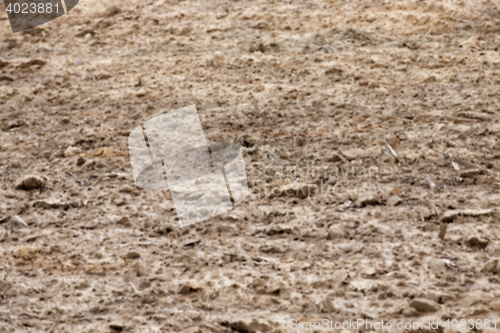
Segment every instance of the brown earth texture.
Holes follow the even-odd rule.
[[[500,2],[496,0],[383,0],[198,1],[191,0],[111,1],[82,0],[69,14],[35,28],[13,34],[3,8],[0,19],[0,332],[306,332],[364,332],[370,327],[305,328],[307,324],[326,319],[341,323],[359,319],[374,322],[423,322],[424,329],[372,328],[382,332],[495,332],[494,320],[500,330],[500,211]],[[242,148],[250,194],[234,210],[181,229],[169,190],[144,190],[135,185],[126,143],[131,130],[160,113],[195,104],[208,141],[236,142]],[[467,325],[446,327],[447,319],[467,319]],[[428,329],[427,322],[438,320],[438,326]]]

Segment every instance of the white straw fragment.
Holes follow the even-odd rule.
[[[138,294],[138,291],[134,284],[131,282],[130,283],[130,284],[134,290],[136,294],[137,292]]]
[[[16,215],[17,216],[14,216],[15,219],[20,222],[26,226],[27,226],[27,223],[20,218],[20,217]]]
[[[431,189],[434,190],[436,186],[435,184],[430,177],[427,177],[428,182]]]
[[[398,155],[391,145],[389,144],[385,138],[384,139],[385,143],[387,147],[388,148],[390,153],[399,161],[399,157]]]
[[[450,260],[448,259],[444,259],[445,266],[451,268],[449,267],[455,268],[458,266]]]

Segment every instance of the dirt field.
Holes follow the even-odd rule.
[[[1,13],[0,67],[0,332],[292,332],[291,321],[314,322],[324,318],[338,322],[365,318],[373,322],[440,321],[438,330],[414,330],[418,332],[456,331],[442,326],[447,319],[496,319],[500,330],[499,222],[500,188],[500,2],[478,0],[408,1],[384,0],[326,1],[82,1],[72,12],[50,23],[12,35],[5,11]],[[251,194],[231,212],[185,228],[179,228],[170,192],[136,188],[128,156],[127,137],[135,127],[159,113],[193,104],[197,106],[207,141],[237,142],[242,146]],[[493,328],[473,327],[475,332],[493,332]]]

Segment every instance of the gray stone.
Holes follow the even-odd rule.
[[[435,312],[439,309],[439,305],[435,302],[430,300],[424,299],[413,299],[409,304],[411,308],[413,308],[419,312],[424,313],[431,313]]]
[[[137,259],[141,257],[140,253],[139,253],[135,251],[131,251],[127,253],[125,257],[127,259]]]
[[[45,177],[36,175],[27,175],[17,180],[15,185],[15,189],[28,191],[36,189],[39,189],[44,187],[47,180]]]
[[[398,196],[392,196],[388,198],[387,201],[386,205],[389,206],[396,206],[402,203],[403,202],[401,198]]]

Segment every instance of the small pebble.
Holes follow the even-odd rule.
[[[141,257],[140,253],[139,253],[135,251],[131,251],[127,253],[125,257],[127,259],[137,259]]]

